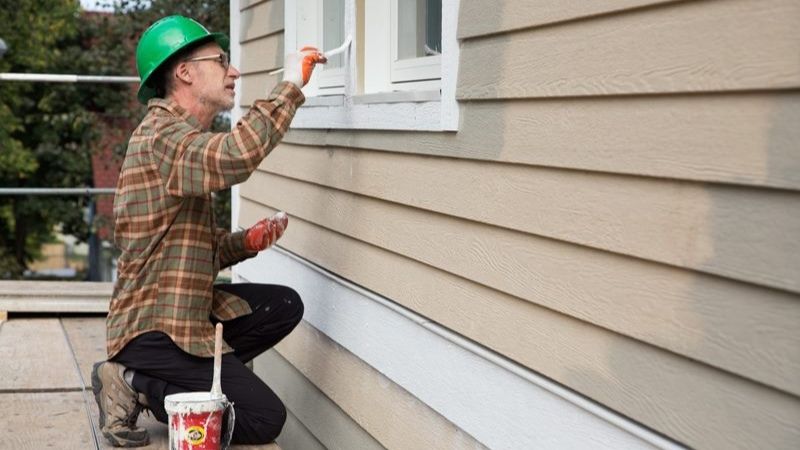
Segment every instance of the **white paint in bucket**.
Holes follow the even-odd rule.
[[[164,400],[165,409],[169,418],[169,436],[170,450],[220,450],[228,446],[234,421],[233,409],[225,396],[214,396],[209,392],[188,392],[169,395]],[[230,411],[230,415],[226,432],[227,442],[223,442],[222,430],[222,418],[226,409]]]

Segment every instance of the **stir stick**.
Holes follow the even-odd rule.
[[[215,330],[215,341],[214,364],[213,378],[211,392],[211,398],[217,398],[222,397],[221,382],[221,354],[222,342],[223,326],[221,323],[217,323]]]

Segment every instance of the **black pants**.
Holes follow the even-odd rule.
[[[243,298],[250,304],[253,314],[223,322],[223,338],[236,351],[222,356],[221,385],[223,392],[234,405],[236,419],[232,440],[233,444],[263,444],[271,442],[278,436],[286,419],[286,409],[274,392],[244,364],[275,345],[293,330],[302,318],[303,305],[299,296],[293,289],[284,286],[255,284],[227,284],[214,286]],[[213,358],[202,358],[184,352],[165,334],[158,332],[147,332],[133,339],[112,360],[136,371],[133,380],[133,389],[146,395],[151,409],[157,420],[167,423],[168,417],[164,407],[164,398],[173,393],[210,390],[213,376]]]

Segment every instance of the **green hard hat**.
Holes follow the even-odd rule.
[[[136,53],[136,61],[138,73],[141,81],[137,96],[140,102],[146,104],[148,100],[156,95],[156,90],[152,83],[151,78],[158,68],[177,52],[195,43],[212,40],[216,41],[226,53],[229,49],[229,40],[227,36],[221,33],[212,33],[195,20],[177,15],[163,18],[152,24],[143,34],[138,43]]]

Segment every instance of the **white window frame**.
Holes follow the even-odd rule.
[[[323,65],[317,68],[321,69],[317,78],[317,86],[319,95],[344,94],[344,82],[345,70],[344,66],[332,69]],[[324,24],[323,20],[317,20],[317,37],[316,42],[322,43],[324,40]],[[324,0],[311,0],[316,1],[317,5],[318,11],[322,11]],[[347,31],[345,28],[345,36]]]
[[[390,4],[391,8],[389,22],[390,20],[391,76],[391,81],[393,85],[398,83],[409,82],[415,82],[423,80],[434,80],[441,79],[441,55],[414,58],[410,59],[399,60],[398,56],[399,52],[398,25],[399,21],[398,6],[398,1],[409,1],[407,0],[390,0]]]
[[[297,25],[294,31],[296,41],[299,45],[286,46],[285,48],[299,49],[301,45],[312,45],[319,46],[323,41],[323,26],[322,13],[324,0],[290,0],[285,3],[292,3],[296,11],[294,21]],[[319,66],[315,71],[312,79],[304,89],[304,93],[309,97],[329,95],[344,95],[344,86],[345,68],[328,69],[324,66]]]
[[[342,71],[343,87],[340,92],[320,87],[325,70],[315,71],[311,81],[303,90],[307,98],[305,105],[299,109],[292,123],[292,128],[325,129],[367,129],[445,131],[457,131],[459,117],[458,104],[455,98],[459,53],[456,31],[459,0],[442,0],[442,54],[435,57],[440,60],[440,79],[412,82],[391,82],[392,53],[391,48],[391,9],[393,0],[345,0],[345,35],[353,35],[353,42],[345,57]],[[286,51],[293,51],[304,45],[320,45],[322,37],[314,42],[302,41],[308,34],[298,33],[298,13],[310,15],[301,8],[315,0],[285,0],[285,16],[284,43]]]

